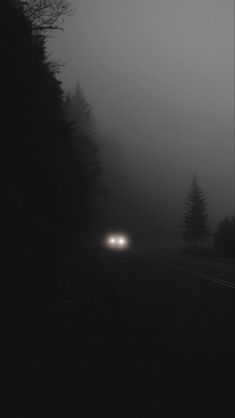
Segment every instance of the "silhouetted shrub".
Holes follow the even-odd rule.
[[[231,257],[235,258],[235,219],[234,217],[228,218],[230,217],[226,217],[221,221],[219,222],[216,228],[214,235],[214,251],[216,255],[221,256],[227,257]]]

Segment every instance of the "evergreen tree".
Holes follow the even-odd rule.
[[[196,175],[194,175],[191,186],[187,194],[185,202],[185,211],[183,219],[182,228],[182,233],[183,239],[187,242],[192,242],[197,249],[198,243],[206,241],[210,233],[210,230],[208,224],[208,215],[206,205],[206,199],[199,185],[198,180]]]
[[[65,105],[67,120],[71,127],[71,142],[73,150],[79,161],[82,171],[81,175],[84,176],[84,190],[89,199],[92,195],[103,193],[103,189],[98,180],[102,174],[102,170],[98,155],[98,136],[92,110],[85,96],[80,87],[78,82],[74,94],[68,94],[65,101]]]
[[[235,217],[226,217],[221,221],[219,222],[216,228],[214,235],[214,247],[216,254],[225,256],[234,257],[235,257]]]
[[[90,140],[94,139],[97,134],[94,117],[93,116],[91,107],[88,102],[80,86],[79,81],[76,86],[75,90],[73,94],[67,94],[66,101],[66,105],[68,116],[68,118],[73,125],[74,132],[79,135],[89,137]]]
[[[22,2],[18,0],[0,0],[0,44],[2,64],[0,68],[0,77],[2,81],[0,100],[1,108],[0,139],[0,214],[1,282],[0,286],[1,298],[1,335],[3,343],[5,372],[1,370],[3,394],[2,411],[7,410],[10,417],[53,416],[60,417],[81,416],[80,397],[81,377],[79,382],[80,367],[79,340],[81,334],[77,330],[80,310],[78,298],[74,304],[70,291],[77,295],[79,291],[74,292],[74,283],[79,281],[79,274],[85,278],[82,262],[78,268],[81,253],[77,251],[77,244],[82,243],[90,222],[86,210],[88,197],[86,186],[89,182],[87,174],[72,146],[71,139],[72,131],[65,117],[64,98],[61,86],[47,58],[45,34],[35,31],[32,20],[26,16]],[[74,258],[71,268],[67,263],[67,255],[76,251],[76,268]],[[76,305],[76,314],[72,309]]]

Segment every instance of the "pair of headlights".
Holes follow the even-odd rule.
[[[129,245],[129,241],[128,237],[123,234],[111,234],[107,236],[105,240],[105,247],[110,249],[117,250],[123,250],[127,249]]]

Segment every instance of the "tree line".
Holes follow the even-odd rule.
[[[2,103],[1,142],[1,223],[3,250],[6,259],[14,249],[17,254],[19,246],[25,254],[49,254],[54,247],[54,253],[80,242],[97,227],[97,212],[94,202],[97,195],[107,194],[101,183],[102,168],[98,156],[99,147],[102,142],[98,137],[91,109],[79,85],[72,94],[65,95],[56,76],[59,68],[48,60],[46,50],[46,37],[52,30],[61,28],[61,23],[65,15],[71,13],[71,7],[66,0],[29,0],[25,1],[15,0],[4,0],[1,4],[1,56],[3,64],[0,69],[2,82],[1,99]],[[185,213],[183,221],[183,239],[197,249],[212,235],[208,223],[206,200],[195,176],[185,202]],[[234,218],[226,218],[219,223],[214,234],[214,251],[218,254],[230,254],[233,250]]]
[[[79,349],[84,337],[83,329],[90,324],[89,313],[83,323],[79,302],[79,283],[89,275],[83,265],[82,258],[77,250],[91,232],[96,222],[96,215],[93,204],[94,196],[103,192],[100,182],[101,167],[99,163],[95,129],[90,108],[79,85],[73,94],[66,96],[57,77],[58,67],[47,58],[46,39],[49,32],[61,25],[64,1],[37,0],[33,1],[0,0],[0,52],[1,56],[0,77],[1,81],[0,164],[0,185],[1,301],[0,308],[2,345],[3,349],[1,373],[1,381],[3,397],[1,408],[10,417],[52,416],[63,417],[70,415],[80,416],[81,393],[79,385],[82,381]],[[71,264],[66,257],[70,252],[75,253]]]
[[[182,236],[186,243],[192,244],[183,250],[192,253],[210,254],[218,256],[231,257],[235,257],[235,217],[226,217],[218,223],[214,231],[210,227],[208,221],[207,200],[199,184],[199,181],[196,175],[194,175],[185,200],[185,209],[182,224]],[[202,247],[204,245],[212,234],[212,247]]]
[[[54,254],[66,247],[82,241],[85,235],[91,231],[95,216],[92,201],[94,195],[103,192],[98,180],[102,171],[97,154],[98,150],[95,144],[95,128],[90,108],[79,86],[72,95],[65,95],[57,78],[58,67],[47,59],[46,40],[48,31],[59,28],[62,17],[70,10],[67,1],[35,1],[3,0],[0,6],[1,17],[0,34],[1,58],[2,63],[0,72],[2,81],[1,98],[1,229],[4,257],[6,264],[8,258],[12,258],[12,250],[17,255],[20,247],[24,254],[30,254],[34,257],[52,255],[54,249]]]

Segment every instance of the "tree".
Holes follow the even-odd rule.
[[[65,108],[68,122],[72,128],[71,141],[73,145],[73,148],[80,162],[80,166],[83,168],[84,184],[88,196],[98,193],[99,194],[104,192],[104,189],[99,184],[98,179],[103,173],[98,156],[98,151],[97,140],[98,136],[94,119],[91,108],[85,96],[80,87],[78,82],[74,94],[68,94],[65,101]]]
[[[186,242],[192,242],[195,248],[198,248],[198,243],[206,241],[210,233],[210,231],[207,220],[208,220],[208,215],[206,205],[206,200],[202,191],[200,188],[196,174],[193,177],[191,186],[187,194],[185,202],[185,211],[183,219],[182,228],[182,236]]]
[[[214,235],[214,247],[215,251],[218,255],[222,255],[231,257],[235,257],[235,217],[226,217],[221,221],[219,222],[216,228]]]
[[[94,117],[93,116],[91,107],[86,98],[80,86],[78,81],[75,89],[74,94],[68,93],[66,97],[66,104],[68,116],[68,120],[73,124],[74,131],[81,136],[85,136],[91,138],[89,139],[94,139],[97,134]]]
[[[35,30],[38,32],[49,32],[53,30],[62,30],[62,25],[64,16],[71,14],[71,8],[69,0],[21,0],[21,4],[23,5],[25,16],[31,21],[33,30]],[[16,2],[17,4],[17,0],[13,0]]]
[[[4,212],[0,222],[2,233],[2,242],[6,241],[5,250],[13,246],[13,236],[15,236],[15,248],[19,247],[23,248],[23,244],[16,241],[16,235],[30,251],[34,251],[35,257],[42,251],[51,253],[51,248],[68,246],[68,242],[76,239],[75,234],[82,240],[82,233],[89,224],[86,208],[87,202],[86,187],[87,181],[80,174],[83,170],[82,163],[78,158],[71,144],[71,130],[65,117],[64,100],[64,94],[47,57],[45,34],[35,32],[32,21],[26,16],[24,4],[19,0],[5,0],[0,2],[0,37],[1,57],[4,64],[0,69],[0,73],[3,84],[0,98],[2,113],[0,132],[0,184],[2,192],[0,197],[1,203],[0,213]]]
[[[80,253],[77,249],[77,244],[83,242],[86,230],[90,225],[86,209],[87,199],[84,191],[86,187],[86,176],[81,176],[84,170],[71,145],[71,130],[65,118],[64,97],[60,82],[56,78],[48,62],[44,34],[35,32],[32,27],[32,21],[25,16],[22,2],[14,0],[0,1],[0,42],[1,56],[0,77],[2,81],[0,100],[1,108],[0,139],[0,220],[1,276],[0,290],[1,294],[1,317],[5,323],[1,324],[2,338],[6,343],[4,359],[6,373],[3,372],[5,409],[1,404],[2,411],[7,408],[9,416],[40,417],[47,411],[58,417],[64,417],[81,414],[81,403],[78,395],[80,386],[77,379],[73,381],[70,371],[74,370],[74,377],[79,375],[81,369],[77,360],[80,340],[75,341],[77,323],[74,323],[70,294],[78,277],[86,278],[86,271],[77,267]],[[73,262],[67,271],[67,255],[76,251],[76,268]],[[58,375],[56,365],[61,358],[66,360],[62,363]],[[15,355],[19,360],[16,368],[12,359]],[[51,385],[43,385],[46,375]],[[20,390],[17,394],[12,388],[20,385]],[[54,362],[48,351],[43,348],[49,346],[49,352],[53,354]],[[75,347],[72,354],[70,346]],[[68,381],[72,382],[68,390]],[[38,410],[39,402],[42,407]]]

